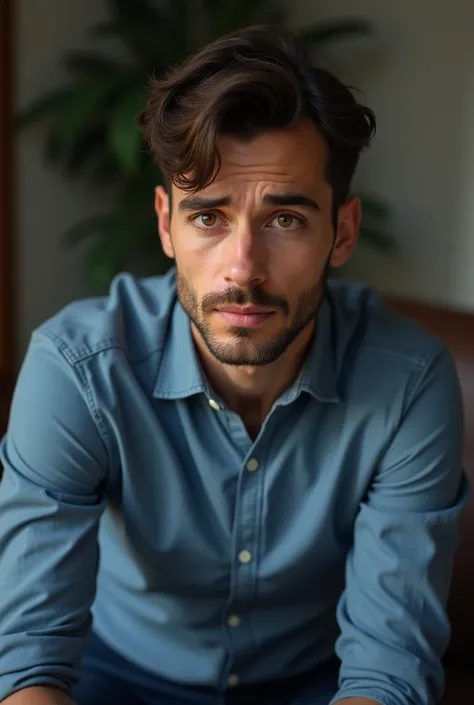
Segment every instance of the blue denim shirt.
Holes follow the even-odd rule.
[[[461,469],[462,421],[459,387],[451,356],[440,342],[384,306],[375,293],[361,285],[332,281],[319,312],[313,344],[297,380],[276,402],[254,442],[240,419],[206,385],[192,341],[188,318],[178,302],[173,269],[166,277],[141,280],[122,274],[114,280],[109,296],[72,304],[35,331],[16,386],[9,427],[0,452],[5,471],[0,487],[0,698],[33,683],[67,687],[74,682],[93,614],[95,631],[128,659],[164,677],[192,684],[251,683],[304,672],[337,654],[341,660],[339,690],[334,699],[365,695],[387,705],[427,705],[437,702],[444,679],[440,659],[450,637],[445,608],[457,535],[457,520],[467,494]]]

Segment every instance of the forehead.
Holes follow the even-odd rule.
[[[289,129],[281,130],[267,131],[247,141],[231,136],[223,135],[218,140],[218,148],[221,160],[220,169],[214,181],[201,192],[210,195],[216,193],[230,193],[234,190],[259,184],[264,188],[266,184],[303,190],[307,193],[316,192],[327,186],[325,177],[327,157],[325,143],[313,124],[308,119]],[[178,195],[178,200],[187,195],[184,191]]]
[[[221,158],[221,168],[217,178],[225,179],[244,171],[248,175],[264,173],[286,176],[294,178],[304,178],[306,174],[310,179],[324,178],[326,159],[326,149],[322,138],[310,121],[306,120],[291,128],[282,130],[267,131],[250,140],[246,141],[230,136],[223,136],[218,139],[218,147]]]

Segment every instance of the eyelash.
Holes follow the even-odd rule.
[[[201,231],[210,231],[218,225],[208,226],[200,226],[196,224],[196,220],[201,217],[205,215],[216,215],[217,219],[222,217],[209,211],[209,212],[205,211],[196,215],[191,218],[193,224],[195,228]],[[270,222],[272,222],[278,217],[283,215],[288,216],[299,222],[299,226],[303,226],[305,223],[301,217],[297,216],[292,213],[284,212],[284,211],[275,215]],[[279,230],[291,232],[299,228],[293,227],[286,228],[280,227]]]

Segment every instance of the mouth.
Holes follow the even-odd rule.
[[[237,327],[257,327],[261,325],[276,312],[267,309],[256,307],[247,307],[229,306],[216,310],[226,321],[229,325]]]

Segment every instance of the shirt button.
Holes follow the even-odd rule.
[[[209,399],[208,401],[209,405],[212,409],[216,411],[220,411],[221,409],[220,405],[213,399]]]
[[[247,463],[246,467],[249,472],[253,472],[257,470],[259,466],[258,462],[255,458],[251,458]]]
[[[252,557],[250,552],[246,550],[244,550],[239,553],[238,558],[240,562],[240,563],[247,564],[251,561]]]
[[[240,625],[241,623],[241,618],[237,615],[230,615],[228,618],[227,622],[230,627],[236,627]]]
[[[230,674],[227,679],[227,686],[230,687],[234,687],[238,685],[240,681],[239,676],[236,674]]]

